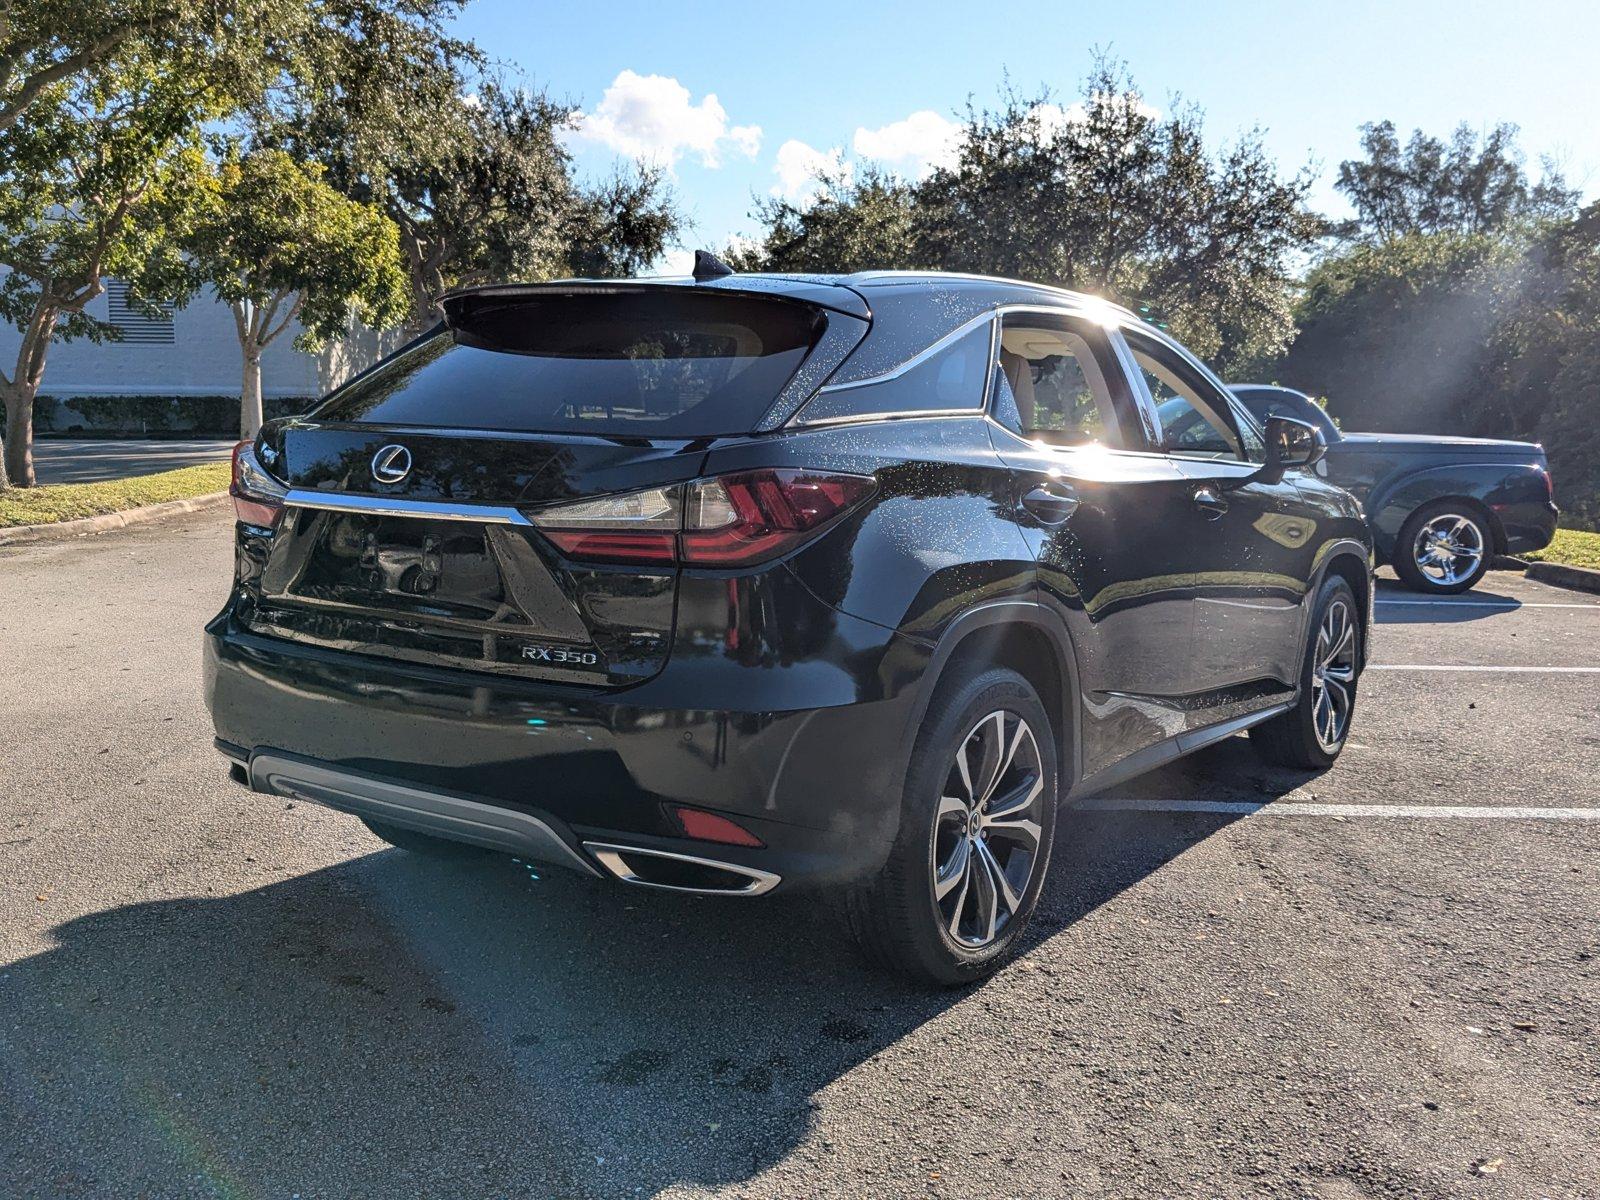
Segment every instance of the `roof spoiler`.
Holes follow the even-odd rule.
[[[796,302],[840,312],[864,320],[871,320],[871,310],[859,292],[847,286],[811,280],[762,275],[740,275],[727,268],[727,273],[703,277],[611,280],[573,279],[540,283],[516,283],[479,286],[446,293],[439,301],[446,326],[456,327],[459,320],[489,304],[568,295],[626,295],[673,290],[709,290]]]

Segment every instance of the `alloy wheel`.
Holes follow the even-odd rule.
[[[980,719],[958,746],[942,792],[934,825],[930,861],[933,894],[942,925],[951,940],[966,949],[980,949],[999,940],[1022,906],[1039,856],[1044,803],[1048,802],[1038,744],[1030,724],[1015,712],[997,710]]]
[[[1478,567],[1486,551],[1483,529],[1470,517],[1455,513],[1443,513],[1429,520],[1419,529],[1413,544],[1413,559],[1418,570],[1427,582],[1442,587],[1452,586],[1471,576]]]
[[[1353,708],[1357,648],[1354,616],[1348,601],[1336,597],[1325,611],[1317,636],[1312,669],[1313,722],[1318,741],[1324,751],[1333,752],[1344,741]]]

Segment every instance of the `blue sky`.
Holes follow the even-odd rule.
[[[1204,108],[1210,138],[1223,142],[1258,124],[1285,171],[1321,164],[1313,201],[1326,212],[1343,210],[1331,181],[1338,162],[1356,152],[1361,122],[1386,118],[1444,136],[1461,120],[1480,128],[1504,120],[1518,123],[1530,161],[1551,153],[1590,198],[1600,190],[1600,5],[1592,0],[1552,0],[1518,5],[1471,0],[1360,0],[1321,4],[1219,0],[1091,5],[1067,2],[873,4],[812,0],[805,4],[604,2],[588,4],[471,0],[457,28],[585,113],[572,143],[583,171],[605,174],[620,157],[645,154],[668,166],[693,227],[688,244],[720,247],[730,235],[753,232],[752,198],[803,187],[809,167],[835,150],[843,163],[870,156],[911,174],[939,155],[950,122],[971,98],[990,103],[1006,75],[1026,95],[1044,84],[1070,103],[1098,48],[1126,61],[1149,104],[1166,111],[1173,93]]]

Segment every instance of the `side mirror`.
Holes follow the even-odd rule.
[[[1324,433],[1315,425],[1286,416],[1272,415],[1265,421],[1265,463],[1250,479],[1265,483],[1279,483],[1288,469],[1311,467],[1325,455],[1327,445]]]

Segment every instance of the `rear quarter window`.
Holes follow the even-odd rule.
[[[332,394],[311,416],[321,420],[506,431],[565,432],[656,437],[691,437],[749,431],[773,403],[819,337],[825,321],[814,307],[781,299],[663,289],[659,292],[465,298],[451,314],[449,326]]]

